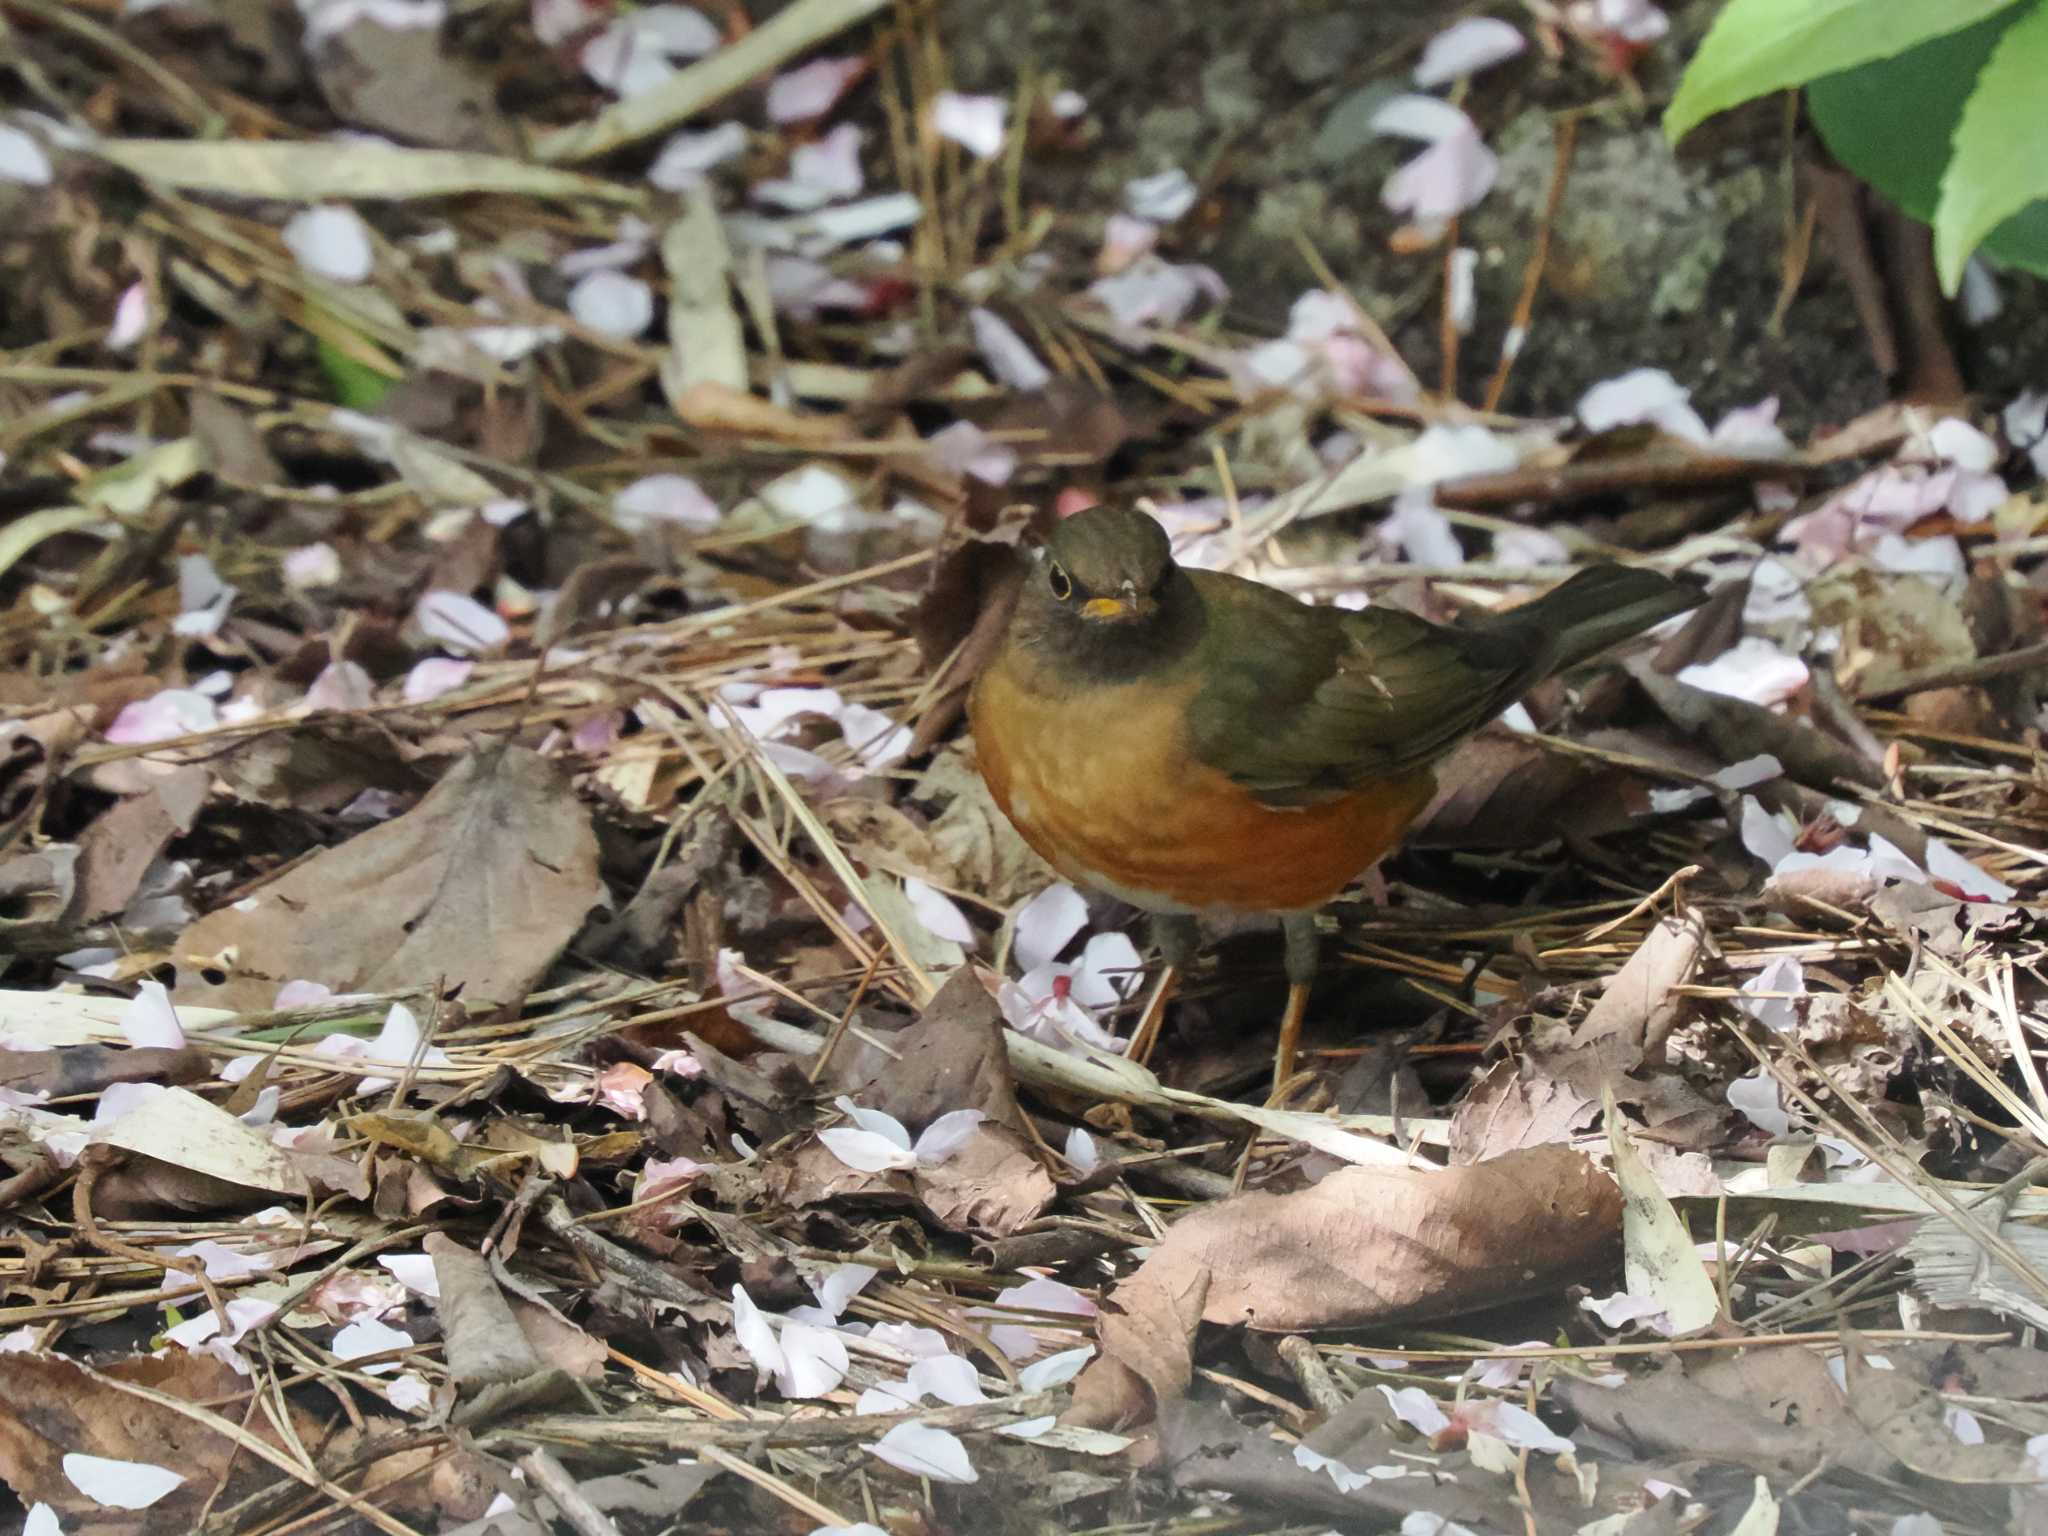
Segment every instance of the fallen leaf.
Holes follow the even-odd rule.
[[[1537,1295],[1601,1272],[1618,1259],[1622,1200],[1613,1182],[1577,1150],[1545,1146],[1467,1167],[1425,1173],[1403,1168],[1346,1166],[1305,1190],[1282,1194],[1251,1192],[1196,1209],[1168,1231],[1139,1269],[1112,1292],[1103,1314],[1104,1361],[1122,1360],[1163,1397],[1179,1378],[1159,1365],[1176,1330],[1167,1318],[1201,1275],[1206,1277],[1200,1320],[1272,1333],[1360,1327],[1403,1319],[1445,1316]]]
[[[413,810],[310,859],[255,895],[200,919],[176,943],[181,975],[179,999],[266,1008],[283,980],[311,977],[339,991],[399,991],[436,977],[474,1009],[519,1001],[580,928],[585,914],[601,899],[596,839],[561,770],[531,751],[505,746],[464,759]]]

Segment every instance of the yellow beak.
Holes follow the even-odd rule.
[[[1094,597],[1082,604],[1079,611],[1084,619],[1099,622],[1119,622],[1134,619],[1150,612],[1155,606],[1149,597],[1137,596]]]

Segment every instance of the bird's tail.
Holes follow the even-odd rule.
[[[1607,564],[1586,568],[1541,597],[1496,617],[1492,623],[1540,636],[1546,674],[1564,670],[1703,602],[1704,594],[1647,569]]]

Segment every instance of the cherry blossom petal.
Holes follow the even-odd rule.
[[[0,181],[33,186],[49,185],[53,178],[52,165],[41,145],[25,131],[10,125],[0,124]]]
[[[1430,39],[1411,76],[1417,86],[1428,88],[1479,73],[1523,52],[1528,45],[1520,30],[1498,18],[1480,16],[1462,19]]]
[[[842,1315],[846,1307],[880,1272],[868,1265],[848,1263],[836,1266],[822,1277],[809,1277],[808,1282],[823,1311],[835,1320]]]
[[[921,1398],[931,1397],[949,1405],[960,1406],[988,1401],[973,1364],[959,1355],[949,1354],[920,1360],[910,1367],[906,1376],[907,1385]]]
[[[771,1376],[785,1369],[787,1362],[773,1327],[759,1309],[743,1285],[735,1285],[731,1299],[735,1339],[763,1376]]]
[[[619,339],[634,339],[645,333],[654,320],[655,302],[651,287],[641,279],[617,271],[603,270],[589,273],[574,284],[567,299],[571,315],[588,330]]]
[[[1810,675],[1804,662],[1761,636],[1744,636],[1737,644],[1709,662],[1691,664],[1676,674],[1679,682],[1707,691],[1764,705],[1780,704],[1805,688]]]
[[[964,915],[952,899],[916,877],[905,877],[904,894],[917,921],[934,937],[969,946],[976,942],[977,936]]]
[[[970,1107],[941,1114],[920,1134],[913,1149],[915,1162],[920,1166],[931,1167],[941,1164],[965,1145],[986,1116],[984,1111]]]
[[[437,1273],[431,1257],[423,1253],[410,1254],[388,1254],[379,1256],[377,1262],[411,1292],[431,1300],[439,1299],[440,1289]]]
[[[111,350],[124,351],[134,347],[146,333],[151,319],[151,309],[147,287],[140,281],[129,286],[121,295],[104,344]]]
[[[998,380],[1011,389],[1025,394],[1041,390],[1052,380],[1052,373],[1014,328],[990,310],[978,307],[969,312],[969,323],[978,351]]]
[[[1096,1352],[1093,1345],[1086,1345],[1054,1354],[1023,1368],[1019,1373],[1019,1385],[1025,1392],[1037,1392],[1064,1385],[1074,1379]]]
[[[107,729],[106,737],[109,742],[128,745],[148,744],[214,729],[220,723],[217,707],[213,700],[195,690],[173,688],[162,690],[148,698],[125,705]]]
[[[165,987],[160,982],[145,980],[138,983],[137,996],[125,1004],[116,1024],[131,1046],[177,1050],[185,1047],[185,1037]]]
[[[850,87],[867,72],[868,64],[864,57],[837,57],[817,60],[781,75],[771,82],[766,95],[766,110],[770,121],[784,124],[809,120],[821,116],[832,108]]]
[[[782,1329],[780,1342],[785,1364],[773,1374],[778,1392],[786,1399],[807,1399],[821,1397],[837,1389],[846,1376],[850,1363],[845,1340],[834,1330],[799,1323],[786,1323]]]
[[[104,1458],[75,1452],[64,1454],[60,1462],[66,1479],[81,1493],[104,1507],[134,1510],[147,1509],[185,1482],[183,1475],[154,1464]]]
[[[1705,443],[1710,436],[1702,419],[1690,404],[1690,392],[1665,370],[1645,366],[1593,385],[1581,398],[1576,412],[1587,431],[1596,433],[1634,424],[1651,424],[1675,436]]]
[[[503,647],[511,636],[506,622],[490,609],[465,594],[444,590],[433,590],[423,595],[416,606],[415,617],[422,631],[446,649],[462,654],[491,651]]]
[[[370,276],[374,266],[374,251],[368,226],[352,208],[341,205],[321,205],[301,211],[287,222],[282,232],[283,241],[302,269],[315,276],[344,285],[361,284]]]
[[[1088,913],[1086,900],[1074,886],[1063,882],[1048,887],[1026,902],[1016,913],[1013,928],[1013,954],[1020,969],[1028,972],[1055,959],[1086,924]]]
[[[911,1474],[950,1484],[970,1484],[979,1480],[963,1443],[948,1431],[917,1422],[908,1422],[894,1427],[875,1442],[864,1444],[863,1448],[888,1464]]]
[[[444,657],[429,657],[417,663],[408,673],[402,688],[402,696],[408,704],[426,703],[458,688],[467,682],[476,665],[473,660]]]
[[[939,135],[962,145],[979,158],[991,159],[1000,153],[1003,146],[1008,105],[1003,98],[991,95],[971,95],[945,89],[934,95],[932,109],[932,126]]]
[[[1184,170],[1176,166],[1155,174],[1130,180],[1124,188],[1125,209],[1133,216],[1161,224],[1172,224],[1191,210],[1199,194],[1195,184]]]
[[[412,1348],[416,1341],[404,1331],[370,1317],[362,1317],[337,1332],[331,1347],[335,1355],[343,1361],[353,1361]],[[402,1368],[400,1362],[393,1360],[362,1367],[368,1374],[377,1375],[394,1373]]]
[[[710,171],[744,153],[748,142],[746,128],[738,122],[728,122],[703,132],[682,131],[670,136],[648,171],[647,176],[651,185],[663,191],[681,192],[704,183]]]
[[[717,527],[723,515],[718,505],[693,479],[679,474],[663,473],[645,477],[621,489],[612,498],[611,511],[614,524],[629,533],[660,524],[674,525],[693,531],[708,531]]]

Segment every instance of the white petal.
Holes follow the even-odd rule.
[[[987,1397],[980,1385],[976,1370],[968,1360],[950,1353],[943,1356],[919,1360],[907,1372],[907,1383],[919,1397],[929,1396],[949,1405],[960,1406],[987,1401]]]
[[[1019,1384],[1025,1391],[1036,1392],[1063,1385],[1074,1379],[1096,1352],[1093,1346],[1083,1346],[1055,1354],[1025,1367],[1019,1373]]]
[[[1003,146],[1007,104],[1002,98],[990,95],[971,95],[948,90],[937,93],[933,101],[933,127],[940,136],[961,144],[980,158],[989,159],[1000,153]]]
[[[2009,903],[2017,893],[2014,888],[1986,872],[1941,839],[1930,836],[1927,843],[1926,867],[1929,875],[1955,886],[1967,896],[1980,897],[1996,903]]]
[[[1132,216],[1164,224],[1176,221],[1192,208],[1199,192],[1185,171],[1177,166],[1156,174],[1131,180],[1124,188],[1125,207]]]
[[[1457,107],[1436,97],[1408,92],[1388,100],[1374,113],[1369,125],[1375,133],[1407,138],[1431,144],[1472,131],[1471,119]]]
[[[138,983],[138,995],[125,1005],[117,1024],[130,1046],[182,1049],[187,1042],[164,986],[157,981],[145,980]]]
[[[443,657],[428,657],[417,663],[407,674],[402,691],[405,702],[415,704],[428,702],[463,685],[474,670],[476,664],[472,660]]]
[[[1450,1421],[1432,1396],[1419,1387],[1395,1389],[1382,1385],[1377,1388],[1386,1398],[1396,1417],[1425,1436],[1434,1436],[1448,1426]]]
[[[53,178],[52,166],[41,145],[25,131],[10,125],[0,124],[0,181],[39,186],[49,184]]]
[[[1084,1174],[1090,1173],[1101,1166],[1101,1156],[1092,1136],[1082,1126],[1073,1126],[1070,1131],[1062,1151],[1066,1159],[1078,1171]]]
[[[380,1256],[377,1262],[410,1291],[430,1299],[438,1299],[440,1295],[439,1283],[432,1259],[424,1253],[412,1254],[389,1254]]]
[[[905,877],[904,894],[918,922],[934,937],[970,946],[977,942],[974,930],[953,900],[916,877]]]
[[[1678,681],[1711,692],[1766,705],[1784,702],[1805,687],[1810,677],[1805,663],[1760,636],[1747,636],[1712,661],[1686,666],[1677,675]]]
[[[911,1138],[906,1128],[894,1117],[882,1111],[859,1106],[842,1094],[834,1100],[834,1107],[850,1119],[862,1130],[879,1136],[906,1152],[911,1150]]]
[[[167,1468],[151,1464],[104,1458],[78,1453],[66,1453],[62,1458],[62,1469],[67,1479],[85,1496],[106,1507],[135,1510],[150,1507],[186,1481],[183,1476]]]
[[[303,210],[288,221],[282,232],[283,242],[302,268],[313,275],[343,284],[360,284],[372,274],[374,253],[368,227],[354,209],[339,205],[324,205]]]
[[[510,638],[509,626],[493,611],[465,594],[435,589],[423,595],[416,606],[415,615],[421,630],[446,649],[462,654],[490,651],[503,646]]]
[[[974,308],[969,315],[970,327],[982,357],[999,380],[1011,389],[1028,393],[1042,389],[1051,381],[1052,373],[1031,348],[1006,321],[985,308]]]
[[[416,1341],[402,1330],[367,1316],[349,1324],[336,1334],[331,1347],[337,1358],[349,1361],[411,1348]],[[393,1373],[402,1368],[397,1361],[390,1361],[365,1368],[371,1375]]]
[[[1049,887],[1032,898],[1018,910],[1014,924],[1013,953],[1019,969],[1027,972],[1055,959],[1087,922],[1087,902],[1074,886],[1061,883]]]
[[[770,83],[766,99],[767,115],[772,122],[781,123],[804,121],[824,115],[866,70],[866,61],[858,56],[817,60],[779,76]]]
[[[896,1144],[891,1138],[865,1130],[846,1127],[837,1127],[818,1132],[819,1140],[840,1162],[858,1171],[870,1173],[915,1169],[919,1160],[911,1151]]]
[[[909,1422],[894,1427],[878,1440],[863,1447],[886,1463],[912,1474],[951,1484],[969,1484],[979,1481],[962,1441],[947,1431],[919,1423]]]
[[[1134,992],[1140,981],[1141,958],[1133,942],[1123,933],[1099,933],[1092,936],[1084,947],[1080,967],[1073,978],[1071,997],[1085,1008],[1100,1009],[1114,1007]]]
[[[628,533],[658,524],[671,524],[695,531],[707,531],[718,526],[722,516],[720,508],[693,479],[679,474],[664,473],[645,477],[618,491],[611,501],[613,523]]]
[[[1510,24],[1494,17],[1467,17],[1431,38],[1411,76],[1416,85],[1428,88],[1477,73],[1522,53],[1527,45],[1522,33]]]
[[[731,1300],[736,1340],[762,1374],[773,1375],[786,1369],[787,1361],[773,1327],[753,1302],[743,1285],[735,1285]]]
[[[867,1265],[849,1263],[837,1265],[821,1278],[812,1277],[809,1282],[822,1310],[835,1320],[842,1315],[846,1307],[880,1272]]]
[[[680,131],[669,138],[647,173],[649,182],[659,190],[679,192],[702,183],[709,171],[743,153],[747,144],[747,131],[741,123],[728,122],[703,132]]]
[[[645,281],[620,272],[603,270],[588,273],[571,288],[568,301],[570,312],[580,325],[604,335],[622,339],[638,338],[653,322],[655,307],[653,292]]]
[[[833,1330],[790,1322],[783,1327],[780,1343],[785,1359],[785,1366],[774,1373],[777,1390],[786,1399],[816,1398],[836,1390],[845,1377],[850,1364],[845,1340]]]
[[[981,1109],[966,1108],[949,1112],[938,1117],[921,1133],[913,1149],[916,1163],[928,1167],[939,1165],[968,1142],[986,1115]]]
[[[117,304],[116,312],[105,341],[108,348],[117,351],[127,350],[141,340],[149,325],[150,309],[147,287],[138,281],[126,288]]]

